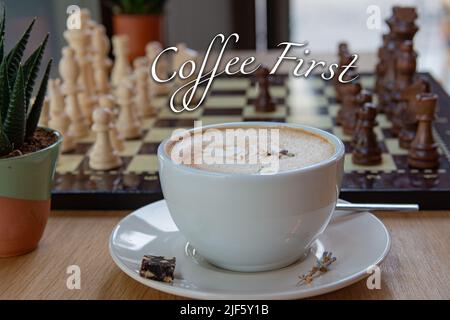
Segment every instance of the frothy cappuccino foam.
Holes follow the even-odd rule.
[[[335,146],[324,137],[299,129],[288,127],[270,127],[259,126],[255,127],[226,127],[202,130],[197,130],[197,134],[183,135],[173,139],[174,141],[167,143],[166,152],[172,160],[190,167],[212,172],[231,173],[258,174],[279,172],[306,167],[330,158],[335,152]]]

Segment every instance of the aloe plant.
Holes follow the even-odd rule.
[[[112,0],[114,13],[119,14],[159,14],[163,11],[166,0]]]
[[[51,58],[48,62],[35,99],[31,106],[31,100],[45,50],[48,40],[48,34],[42,42],[26,60],[22,64],[22,59],[35,22],[35,18],[30,24],[15,46],[11,50],[8,54],[4,55],[5,31],[6,20],[5,13],[5,9],[3,9],[0,25],[0,140],[0,157],[8,154],[13,151],[21,148],[25,142],[33,136],[37,127],[45,97],[52,62]]]

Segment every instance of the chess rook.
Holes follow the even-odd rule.
[[[404,106],[401,115],[401,129],[399,135],[399,147],[405,149],[409,149],[411,143],[415,136],[417,129],[417,125],[416,108],[418,94],[423,93],[430,93],[430,85],[427,79],[419,78],[414,81],[414,83],[404,90],[401,95],[404,102]]]
[[[439,166],[439,156],[438,149],[433,137],[432,126],[432,122],[435,116],[437,100],[437,95],[432,93],[423,93],[418,95],[416,105],[416,111],[418,124],[416,136],[415,137],[411,144],[408,155],[408,163],[411,167],[419,169],[432,169]]]

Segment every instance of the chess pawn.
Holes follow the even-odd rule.
[[[62,49],[62,58],[59,64],[59,72],[63,80],[65,95],[66,93],[65,103],[71,123],[69,131],[74,138],[81,138],[88,135],[88,128],[83,114],[80,108],[78,100],[78,91],[77,80],[79,73],[79,68],[75,56],[75,52],[72,48],[66,47]]]
[[[96,133],[96,140],[92,149],[89,155],[89,165],[92,169],[105,171],[117,168],[122,165],[122,161],[113,147],[110,140],[110,134],[109,136],[111,117],[109,110],[105,108],[98,108],[94,111],[93,118],[94,124],[91,129]]]
[[[131,87],[128,79],[124,79],[120,84],[117,90],[116,94],[118,99],[118,103],[120,107],[120,112],[119,117],[117,121],[117,127],[119,131],[125,139],[133,139],[141,137],[141,131],[139,126],[139,122],[136,117],[134,110],[133,95],[133,91]]]
[[[358,119],[359,118],[358,130],[359,132],[355,142],[352,154],[352,160],[355,164],[368,166],[380,164],[382,162],[381,151],[376,135],[373,129],[377,125],[375,120],[377,113],[376,109],[372,103],[366,103],[359,111]]]
[[[114,102],[114,97],[110,95],[104,95],[100,96],[99,103],[100,106],[109,110],[111,114],[110,137],[111,142],[113,147],[117,152],[121,152],[125,149],[124,140],[123,136],[119,132],[116,125],[117,121],[117,110],[116,106]]]
[[[438,167],[439,163],[439,155],[437,147],[433,137],[432,124],[435,114],[437,99],[437,95],[430,93],[422,93],[417,96],[416,111],[418,123],[417,132],[415,137],[411,144],[408,155],[408,162],[409,166],[419,169],[432,169]]]
[[[113,87],[117,87],[121,83],[123,79],[127,78],[131,73],[131,67],[129,63],[128,57],[129,53],[128,44],[129,40],[127,36],[123,35],[117,35],[112,38],[113,47],[113,51],[115,58],[115,62],[112,71],[111,78]]]
[[[256,84],[257,96],[254,102],[255,112],[275,112],[276,107],[271,97],[269,89],[269,74],[270,72],[268,68],[264,67],[260,67],[256,72]]]
[[[138,109],[140,116],[145,117],[150,117],[155,115],[155,109],[152,105],[148,90],[148,73],[146,68],[141,68],[136,70],[135,74],[136,86],[136,96],[135,103]]]
[[[63,140],[61,144],[60,151],[64,153],[74,150],[76,146],[73,137],[69,131],[70,120],[66,113],[65,114],[64,97],[61,91],[61,81],[58,79],[50,79],[48,83],[49,95],[49,108],[50,118],[47,126],[59,132],[60,132],[63,137]]]

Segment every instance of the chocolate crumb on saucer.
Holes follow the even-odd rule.
[[[159,256],[145,255],[143,258],[139,275],[147,279],[169,283],[172,283],[174,278],[174,273],[176,261],[176,257],[168,258],[163,256]]]

